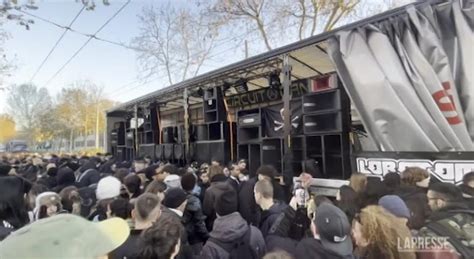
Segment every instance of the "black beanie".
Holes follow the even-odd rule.
[[[165,197],[162,204],[168,208],[177,209],[187,198],[187,194],[180,188],[171,188],[165,192]]]
[[[0,162],[0,176],[8,176],[9,173],[11,169],[11,166],[6,164],[1,164]]]
[[[221,183],[223,184],[219,184],[215,185],[216,189],[218,189],[220,194],[221,195],[218,195],[214,203],[214,207],[216,212],[219,216],[224,216],[232,213],[237,211],[238,209],[238,205],[237,194],[235,190],[232,186],[227,183]]]

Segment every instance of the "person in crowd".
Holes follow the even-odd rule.
[[[216,197],[215,204],[215,209],[218,216],[215,221],[213,230],[210,233],[210,237],[203,247],[201,254],[203,258],[214,259],[241,258],[255,259],[263,257],[266,251],[265,243],[261,232],[255,227],[250,225],[243,219],[238,211],[238,201],[236,191],[229,184],[217,185],[221,194]]]
[[[390,172],[384,176],[383,182],[386,188],[387,188],[387,192],[388,194],[392,194],[400,187],[401,183],[401,178],[399,174],[395,172]]]
[[[118,168],[115,173],[114,176],[115,177],[122,183],[124,182],[124,178],[128,175],[129,175],[129,169],[125,168]]]
[[[415,259],[416,257],[415,253],[407,250],[400,250],[398,244],[411,241],[412,237],[409,230],[406,226],[399,224],[399,220],[394,216],[381,207],[376,205],[371,205],[362,209],[359,215],[355,217],[352,228],[352,235],[357,246],[355,254],[360,258],[375,259],[385,258],[388,259],[404,258],[411,259]]]
[[[237,163],[233,162],[230,162],[228,167],[229,173],[229,175],[228,182],[236,189],[237,193],[240,189],[240,180],[241,170]]]
[[[61,197],[57,193],[53,192],[43,192],[36,197],[35,207],[33,211],[34,215],[34,220],[37,220],[53,216],[59,214],[68,212],[62,209]]]
[[[301,240],[297,245],[295,258],[307,259],[315,259],[319,258],[323,259],[348,258],[353,258],[353,249],[351,237],[351,226],[344,212],[334,205],[328,203],[324,203],[317,207],[314,219],[311,222],[311,227],[312,237]]]
[[[28,205],[31,210],[33,210],[36,204],[36,197],[41,193],[49,191],[49,190],[45,185],[38,183],[33,183],[29,192],[28,193]],[[34,218],[30,218],[31,221]]]
[[[403,225],[408,226],[408,222],[411,216],[411,213],[404,201],[398,196],[394,195],[386,195],[379,199],[378,205],[382,207],[387,211],[397,218]]]
[[[264,179],[258,181],[255,186],[254,193],[255,200],[258,206],[262,209],[261,220],[259,227],[265,239],[270,229],[273,225],[279,216],[289,206],[284,203],[278,200],[274,200],[273,187],[272,183],[268,180]]]
[[[47,165],[46,170],[46,175],[40,180],[37,182],[44,184],[48,189],[52,189],[57,186],[57,181],[56,176],[57,178],[58,169],[55,164],[51,163]]]
[[[181,242],[180,235],[183,230],[183,226],[175,221],[163,219],[159,219],[157,224],[150,228],[145,231],[142,236],[142,245],[138,254],[138,258],[145,259],[171,259],[178,258],[181,248]]]
[[[420,191],[427,192],[429,184],[430,184],[430,174],[424,169],[417,167],[407,167],[401,174],[401,181],[402,185],[408,186],[412,186],[418,188]]]
[[[199,197],[202,203],[204,202],[204,198],[206,191],[210,186],[209,174],[208,173],[208,168],[205,163],[204,165],[201,165],[200,169],[197,173],[198,179],[198,186],[199,186],[201,191]]]
[[[259,226],[260,220],[260,211],[254,197],[253,193],[255,185],[258,180],[258,176],[255,176],[248,180],[249,181],[242,182],[240,190],[238,194],[239,198],[239,212],[244,219],[250,224],[255,226]]]
[[[185,209],[183,215],[183,220],[186,231],[187,231],[188,241],[192,248],[195,255],[198,255],[202,248],[202,244],[206,241],[209,235],[205,222],[206,216],[204,216],[199,198],[192,192],[196,183],[196,176],[192,173],[187,173],[182,176],[181,181],[181,185],[183,189],[187,195],[187,201]]]
[[[160,198],[161,202],[163,200],[165,196],[165,192],[167,188],[166,184],[165,184],[161,181],[157,180],[153,180],[153,181],[149,183],[145,190],[145,193],[151,193],[156,195]]]
[[[98,159],[96,159],[90,158],[84,165],[83,164],[79,170],[79,174],[76,178],[76,186],[79,188],[90,186],[90,185],[95,184],[100,180],[100,174],[98,170],[97,171],[97,167],[99,163]]]
[[[167,186],[167,188],[181,188],[181,177],[179,175],[175,174],[169,174],[164,180],[164,182]]]
[[[462,193],[456,185],[449,183],[438,182],[431,185],[427,193],[429,205],[433,212],[427,220],[424,227],[421,228],[418,235],[425,237],[449,237],[446,249],[452,249],[462,256],[462,258],[471,258],[474,253],[474,229],[473,225],[474,219],[474,211],[469,209],[463,198]]]
[[[124,182],[123,182],[127,189],[129,193],[130,199],[134,199],[138,197],[141,193],[141,181],[139,177],[135,174],[129,174],[124,178]]]
[[[62,214],[57,216],[39,220],[26,226],[20,231],[16,231],[0,243],[0,258],[82,258],[87,259],[106,258],[108,253],[123,243],[127,238],[129,234],[129,228],[126,222],[119,218],[114,218],[103,221],[99,223],[92,223],[81,217],[68,214]]]
[[[130,204],[129,200],[127,200],[123,198],[119,198],[115,199],[109,204],[107,212],[107,218],[118,217],[128,221],[130,221],[131,217],[131,212],[133,208],[132,204]]]
[[[74,186],[75,184],[75,180],[74,171],[70,168],[66,166],[58,169],[57,180],[57,186],[51,190],[57,193],[58,193],[63,189],[69,186]]]
[[[351,187],[347,185],[342,185],[344,186],[341,186],[336,195],[336,204],[346,215],[350,223],[353,219],[356,214],[359,210],[359,200],[358,195]]]
[[[260,166],[258,170],[257,169],[258,180],[263,180],[265,179],[271,182],[273,186],[273,190],[274,198],[275,200],[279,200],[284,202],[287,201],[284,190],[283,189],[279,182],[275,180],[275,178],[278,174],[277,170],[272,166],[268,165],[262,165],[264,166]]]
[[[12,168],[10,165],[2,163],[0,163],[0,177],[8,176]]]
[[[96,203],[95,210],[87,217],[91,220],[96,221],[101,221],[107,219],[107,210],[110,203],[116,198],[120,195],[121,185],[120,181],[114,177],[110,176],[104,178],[99,181],[97,188],[95,192],[97,200],[97,205]]]
[[[463,183],[459,186],[461,191],[462,191],[464,199],[470,208],[470,209],[474,209],[474,171],[468,173],[463,176]]]
[[[171,188],[166,191],[164,201],[163,199],[163,204],[167,209],[168,207],[169,211],[165,211],[163,212],[173,216],[179,218],[181,222],[187,203],[187,195],[186,193],[183,189],[179,188]]]
[[[137,157],[133,162],[133,172],[138,173],[145,169],[148,165],[145,160],[145,159],[141,157]]]
[[[171,220],[182,225],[183,226],[181,234],[181,249],[176,258],[193,258],[193,252],[192,248],[189,244],[186,230],[184,227],[184,222],[183,218],[185,209],[187,204],[187,195],[185,191],[180,188],[171,188],[166,191],[164,200],[163,201],[163,205],[166,207],[163,210],[163,219]]]
[[[59,194],[61,198],[62,206],[64,210],[75,215],[81,215],[81,204],[82,200],[80,196],[78,188],[74,186],[70,186],[65,188],[59,193]]]
[[[367,177],[367,182],[365,191],[362,192],[358,197],[360,202],[359,204],[360,208],[363,208],[370,205],[376,205],[378,204],[378,200],[383,196],[387,194],[387,190],[386,188],[379,177]]]
[[[223,172],[223,168],[217,165],[213,165],[209,167],[209,171],[210,187],[206,191],[204,196],[203,207],[203,211],[206,217],[206,224],[208,231],[212,230],[213,223],[216,218],[216,215],[214,205],[216,198],[220,195],[221,185],[228,184],[227,179]]]
[[[240,170],[241,173],[239,177],[240,182],[243,182],[248,181],[249,177],[249,172],[247,168],[247,161],[244,159],[240,159],[238,162],[238,166]]]
[[[349,181],[350,182],[349,186],[358,194],[364,192],[366,188],[367,184],[367,177],[365,174],[359,173],[353,173],[350,178]]]
[[[117,259],[140,258],[139,255],[141,251],[141,248],[144,244],[140,237],[143,232],[153,226],[158,220],[161,214],[161,209],[160,207],[161,201],[158,196],[148,193],[144,193],[137,198],[135,202],[135,206],[131,212],[134,223],[134,228],[130,230],[130,234],[126,241],[120,246],[110,253],[109,258],[112,259]]]
[[[0,241],[14,231],[24,226],[29,222],[28,211],[28,206],[24,196],[31,190],[31,184],[22,178],[15,176],[5,176],[0,178],[0,188],[1,192],[0,199]]]

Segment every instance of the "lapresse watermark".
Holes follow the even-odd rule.
[[[397,238],[397,245],[398,251],[403,252],[427,252],[435,250],[442,251],[446,251],[453,250],[449,242],[449,237],[412,237],[408,238],[403,238],[405,239]]]

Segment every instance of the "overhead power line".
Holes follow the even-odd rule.
[[[33,80],[44,65],[54,51],[57,47],[68,31],[69,29],[74,23],[81,14],[85,8],[85,5],[83,5],[83,6],[70,23],[64,30],[63,32],[54,45],[47,55],[43,60],[30,79],[30,82],[33,81]]]
[[[52,77],[45,83],[44,87],[45,87],[60,74],[69,63],[87,46],[92,39],[96,38],[96,35],[110,23],[125,7],[129,4],[131,0],[129,0],[124,4],[115,12],[113,16],[108,19],[93,35],[90,35],[89,39],[67,60],[56,73],[54,73]]]

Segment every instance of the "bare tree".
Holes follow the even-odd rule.
[[[15,121],[20,128],[32,136],[40,114],[50,108],[52,104],[51,98],[46,88],[39,88],[31,84],[24,84],[16,86],[12,86],[7,101],[8,109],[8,113],[15,118]]]
[[[205,16],[185,8],[174,8],[169,4],[157,6],[147,6],[139,16],[141,26],[139,35],[133,39],[132,44],[137,50],[137,57],[141,69],[144,74],[143,78],[148,78],[152,75],[163,75],[167,77],[169,85],[198,74],[202,66],[208,59],[209,55],[216,45],[220,24],[211,21]]]
[[[261,40],[261,44],[268,50],[295,40],[300,40],[324,31],[328,31],[333,29],[338,25],[366,17],[410,1],[411,0],[382,0],[378,1],[362,0],[218,0],[213,1],[204,1],[203,4],[210,14],[221,16],[224,20],[229,21],[228,26],[241,26],[242,21],[250,26],[242,34],[253,30],[258,31]]]

